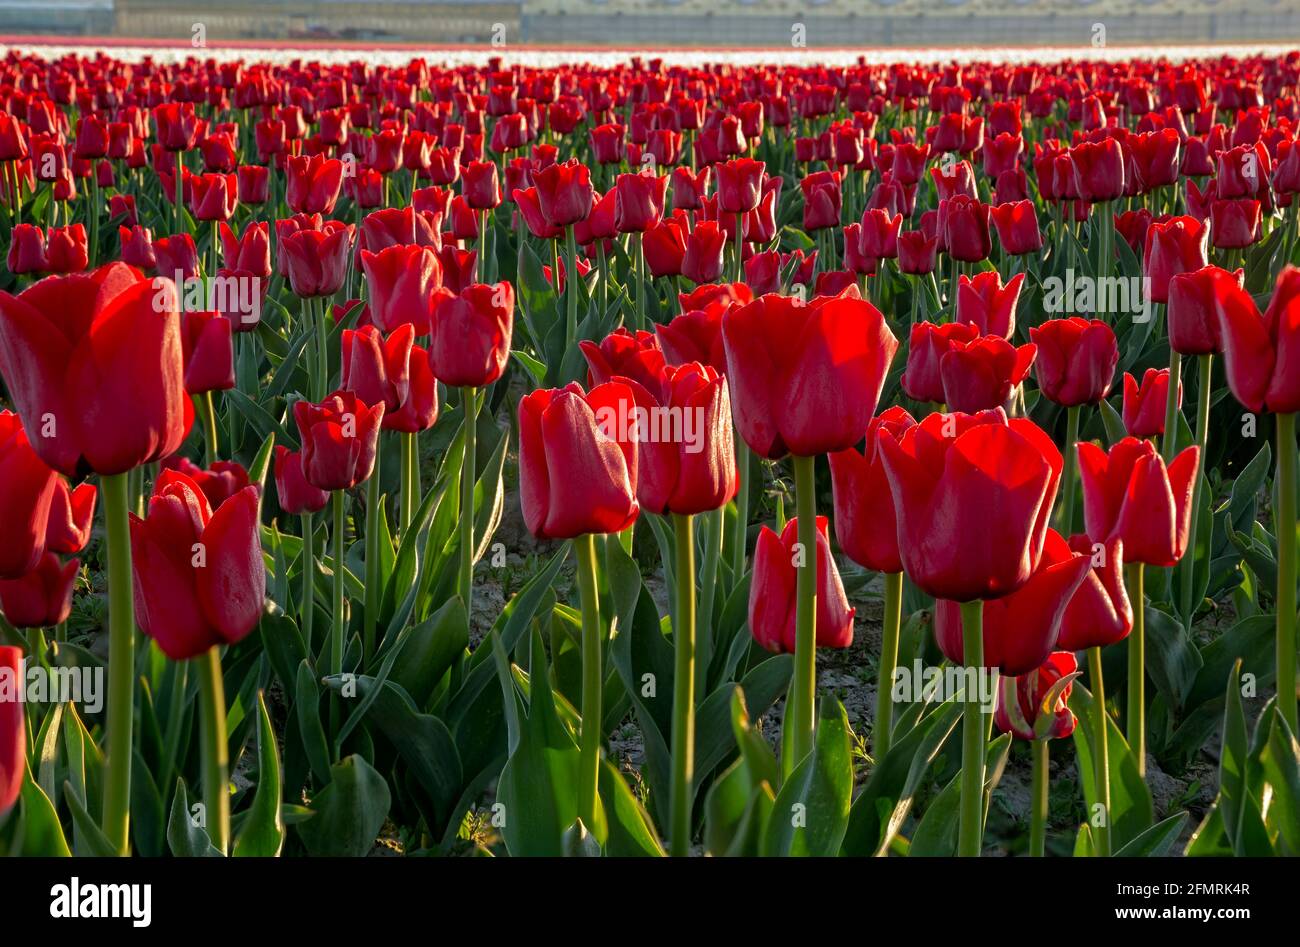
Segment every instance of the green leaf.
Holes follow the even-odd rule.
[[[1110,827],[1112,852],[1125,845],[1151,826],[1153,819],[1153,807],[1149,789],[1139,772],[1136,758],[1114,720],[1106,713],[1109,774],[1110,810],[1106,815]],[[1097,755],[1092,742],[1095,731],[1095,713],[1099,712],[1091,693],[1077,682],[1073,688],[1069,704],[1078,719],[1073,735],[1081,786],[1089,814],[1099,802],[1095,791],[1094,762]]]
[[[279,855],[284,841],[285,829],[281,816],[282,781],[276,738],[263,693],[258,691],[258,784],[250,812],[234,842],[233,855],[237,857],[275,857]]]
[[[1113,857],[1162,857],[1167,855],[1181,833],[1189,817],[1189,812],[1182,811],[1148,828],[1115,852]]]
[[[383,777],[360,755],[354,754],[331,766],[329,783],[311,800],[312,818],[296,828],[307,850],[312,856],[341,857],[363,857],[370,852],[387,817],[391,803],[391,794]]]
[[[213,844],[204,827],[196,824],[191,816],[190,804],[184,779],[178,778],[173,800],[167,831],[168,846],[173,855],[180,857],[221,857],[221,853]]]
[[[795,768],[778,793],[764,843],[765,853],[770,856],[832,856],[838,853],[848,824],[853,778],[848,719],[842,704],[834,697],[826,696],[821,701],[814,748]]]
[[[271,464],[275,440],[275,435],[273,431],[266,435],[252,463],[248,468],[249,482],[260,487],[264,492],[266,477]]]
[[[1181,622],[1157,608],[1146,606],[1145,611],[1145,625],[1148,641],[1146,669],[1159,691],[1175,709],[1181,709],[1202,665],[1202,658]]]
[[[608,826],[604,849],[610,857],[648,856],[657,857],[665,855],[648,814],[615,766],[607,760],[602,759],[599,777],[599,791]]]
[[[39,784],[33,781],[29,772],[22,786],[20,800],[20,812],[21,826],[17,854],[24,856],[47,857],[70,857],[71,853],[55,808]]]
[[[956,853],[959,833],[961,775],[959,771],[936,797],[929,802],[911,837],[908,857],[953,857]],[[1010,749],[1010,734],[1003,734],[986,747],[986,769],[985,792],[990,794],[1000,776]]]
[[[304,659],[298,666],[295,702],[294,707],[304,750],[309,764],[319,783],[324,784],[330,777],[331,770],[328,742],[321,722],[320,703],[320,690],[317,678],[308,660]]]
[[[1269,823],[1276,826],[1280,837],[1282,854],[1292,856],[1300,855],[1300,746],[1281,713],[1274,712],[1266,743],[1260,755],[1266,781],[1273,791],[1273,797],[1268,814]]]

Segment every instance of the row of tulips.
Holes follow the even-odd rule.
[[[1296,414],[1300,407],[1299,57],[1100,63],[687,67],[649,61],[543,70],[491,60],[481,67],[42,58],[12,52],[0,65],[0,156],[7,269],[0,299],[0,531],[0,669],[79,667],[108,679],[103,719],[73,700],[38,710],[0,699],[0,846],[26,853],[80,853],[271,854],[364,854],[389,821],[406,849],[449,852],[465,837],[518,854],[752,854],[981,854],[991,797],[1016,739],[1027,745],[1033,785],[1027,851],[1048,851],[1051,741],[1073,739],[1086,816],[1073,842],[1076,854],[1297,851]],[[859,615],[850,598],[877,572],[883,611],[866,779],[857,790],[845,708],[818,690],[818,649],[849,649]],[[1147,744],[1163,762],[1197,755],[1223,718],[1221,793],[1187,843],[1187,811],[1153,825]],[[86,559],[105,569],[107,660],[69,629]],[[543,553],[499,611],[484,581],[512,583],[501,522],[518,517]],[[909,654],[964,676],[955,694],[900,696]],[[610,731],[630,720],[644,741],[639,794],[609,758]],[[1255,681],[1275,688],[1246,749],[1244,695]],[[1199,649],[1206,616],[1228,610],[1242,621]],[[256,787],[234,788],[231,767],[246,756]],[[1259,494],[1275,462],[1266,527],[1256,520]],[[1242,460],[1260,424],[1276,441]],[[670,595],[662,610],[648,580],[661,573]]]

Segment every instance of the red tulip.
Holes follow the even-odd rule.
[[[192,395],[219,390],[226,390],[236,387],[232,340],[233,326],[221,313],[212,311],[192,311],[183,313],[181,337],[184,369],[184,390]]]
[[[997,692],[994,720],[999,729],[1025,740],[1066,738],[1072,734],[1077,724],[1075,716],[1067,705],[1073,685],[1067,684],[1057,692],[1053,706],[1049,709],[1051,719],[1040,719],[1043,715],[1043,703],[1058,682],[1078,672],[1076,656],[1068,651],[1055,651],[1036,669],[1001,683]]]
[[[287,179],[286,202],[297,214],[332,214],[341,188],[344,170],[342,161],[318,155],[306,156],[291,156],[287,158],[285,168]]]
[[[755,550],[748,610],[750,630],[756,642],[769,651],[793,653],[795,649],[796,625],[796,589],[797,577],[796,554],[798,519],[788,521],[780,535],[765,526],[761,527]],[[816,563],[817,569],[815,644],[820,647],[846,648],[852,645],[854,610],[848,603],[826,534],[826,517],[817,517]],[[800,551],[797,555],[808,555],[808,551]]]
[[[861,440],[874,413],[887,371],[899,344],[878,309],[862,299],[845,296],[819,298],[806,305],[796,299],[772,294],[731,310],[723,318],[722,329],[737,428],[750,447],[761,456],[774,459],[790,453],[805,457],[845,449]]]
[[[674,167],[671,178],[673,202],[673,210],[698,210],[702,208],[704,198],[707,193],[711,177],[711,167],[706,166],[694,174],[686,167]]]
[[[493,209],[501,203],[501,195],[497,167],[494,162],[480,161],[472,161],[462,169],[462,197],[469,207],[476,210]]]
[[[554,164],[533,174],[533,183],[536,188],[542,214],[553,227],[563,227],[585,219],[591,211],[593,194],[589,169],[574,158],[562,163]]]
[[[642,237],[642,250],[647,268],[653,277],[681,275],[682,264],[686,251],[686,240],[684,232],[684,222],[674,218],[667,218],[645,232]]]
[[[1128,436],[1112,446],[1108,454],[1091,442],[1080,442],[1077,446],[1087,534],[1096,541],[1105,542],[1117,537],[1122,540],[1125,560],[1169,568],[1181,559],[1188,542],[1192,494],[1199,461],[1199,448],[1194,445],[1183,450],[1167,468],[1151,442]]]
[[[138,625],[173,661],[194,657],[215,646],[237,643],[258,626],[267,588],[259,531],[260,504],[258,487],[247,486],[214,510],[193,480],[175,471],[162,471],[156,483],[146,519],[130,515],[135,606]]]
[[[887,211],[879,208],[872,208],[864,212],[861,222],[860,248],[863,255],[874,259],[895,258],[899,256],[898,242],[902,224],[902,214],[896,213],[891,217]]]
[[[1222,279],[1215,282],[1215,308],[1218,336],[1222,346],[1229,388],[1240,403],[1255,412],[1266,410],[1282,414],[1300,411],[1300,270],[1288,264],[1278,276],[1269,305],[1262,317],[1250,295],[1232,280]]]
[[[1170,370],[1149,368],[1145,372],[1140,386],[1132,374],[1125,372],[1123,386],[1123,421],[1128,434],[1135,437],[1151,437],[1163,435],[1165,431],[1165,417],[1170,380]],[[1182,385],[1179,379],[1178,384],[1177,404],[1181,407],[1182,397]]]
[[[1211,205],[1211,233],[1213,245],[1221,249],[1237,249],[1249,246],[1260,240],[1261,205],[1257,200],[1243,199],[1241,200],[1214,200]]]
[[[636,174],[620,174],[616,180],[615,225],[619,233],[644,232],[656,226],[663,217],[667,183],[667,177],[640,173]]]
[[[1218,353],[1220,347],[1215,305],[1220,293],[1219,282],[1224,281],[1235,284],[1240,290],[1244,285],[1244,270],[1228,271],[1215,266],[1207,266],[1197,270],[1178,274],[1170,280],[1168,292],[1167,314],[1170,349],[1184,356]]]
[[[52,627],[64,622],[71,613],[73,591],[81,560],[74,558],[63,564],[54,553],[46,552],[35,568],[15,579],[0,580],[0,607],[10,625],[18,629]],[[3,800],[0,800],[0,812],[3,812]]]
[[[429,364],[429,358],[427,350],[418,345],[412,345],[409,366],[409,384],[404,398],[395,410],[386,411],[382,423],[382,429],[411,434],[419,433],[432,427],[438,417],[439,405],[437,383]]]
[[[369,406],[352,391],[338,391],[317,405],[303,400],[294,402],[293,411],[302,444],[302,471],[308,482],[325,491],[350,489],[369,478],[373,470],[380,426],[385,409],[383,402]]]
[[[910,399],[923,402],[943,403],[945,399],[941,369],[942,358],[956,346],[968,344],[980,336],[978,327],[967,323],[955,322],[936,325],[926,321],[911,326],[906,369],[900,380],[901,388]]]
[[[250,484],[247,469],[235,461],[216,461],[208,468],[202,468],[187,458],[178,455],[164,460],[161,465],[164,470],[172,470],[185,475],[198,487],[214,510],[218,506]]]
[[[725,376],[726,360],[721,331],[722,316],[735,300],[745,304],[753,300],[745,284],[734,284],[727,288],[735,291],[736,296],[719,294],[712,300],[705,300],[700,294],[702,290],[714,289],[719,287],[702,287],[689,297],[682,297],[683,313],[666,324],[656,325],[656,333],[666,363],[673,365],[695,362],[706,364]]]
[[[698,221],[687,236],[680,274],[697,283],[709,283],[721,277],[724,266],[724,255],[726,236],[716,223],[709,221]]]
[[[24,721],[23,702],[15,699],[0,700],[0,821],[6,818],[18,800],[26,774],[26,727]],[[12,691],[24,686],[22,651],[18,647],[0,646],[0,677],[6,678],[6,688]]]
[[[239,203],[256,206],[263,204],[268,200],[269,192],[269,169],[258,165],[241,165],[236,170],[237,181],[236,192]]]
[[[525,396],[519,404],[520,450],[519,455],[520,499],[526,526],[538,538],[565,539],[587,534],[621,532],[635,521],[640,509],[634,492],[637,479],[637,427],[601,423],[601,419],[628,417],[635,401],[628,385],[614,382],[596,386],[586,394],[576,382],[563,389],[539,389]]]
[[[985,271],[968,278],[965,274],[959,276],[954,321],[973,324],[979,328],[981,335],[994,335],[1010,341],[1015,331],[1015,310],[1025,274],[1017,274],[1003,286],[999,273],[995,271]]]
[[[18,224],[13,228],[7,258],[7,267],[13,275],[43,272],[48,269],[44,234],[40,228],[31,224]]]
[[[1153,221],[1147,231],[1143,267],[1144,276],[1149,280],[1149,301],[1154,302],[1167,302],[1169,282],[1177,274],[1201,269],[1207,265],[1207,251],[1208,231],[1201,221],[1192,216],[1173,217],[1167,221]]]
[[[1130,136],[1129,142],[1138,179],[1143,189],[1148,190],[1176,183],[1179,176],[1179,160],[1181,141],[1178,131],[1171,127],[1152,132]]]
[[[238,237],[228,225],[221,223],[219,230],[225,269],[233,271],[243,271],[265,279],[271,276],[269,229],[267,222],[255,222],[246,226],[242,235]]]
[[[991,250],[991,241],[989,231],[990,207],[976,200],[962,195],[941,202],[939,213],[942,224],[942,238],[948,253],[953,259],[965,262],[977,262],[987,258]]]
[[[605,124],[593,128],[590,133],[593,156],[599,164],[617,164],[622,162],[624,158],[624,138],[625,130],[624,126],[616,124]]]
[[[589,366],[589,384],[602,386],[617,376],[630,378],[649,390],[657,390],[665,361],[654,334],[639,330],[634,333],[621,326],[598,343],[582,339],[579,344]]]
[[[153,269],[158,265],[151,231],[145,227],[134,226],[130,228],[119,226],[120,254],[121,262],[145,270]]]
[[[1042,248],[1043,242],[1033,202],[1028,200],[1006,201],[990,208],[990,216],[998,234],[1000,244],[1006,253],[1014,256],[1037,252]]]
[[[929,595],[958,602],[996,598],[1012,593],[1027,583],[1038,567],[1063,465],[1061,456],[1049,437],[1030,420],[1008,419],[999,408],[976,415],[934,413],[896,439],[886,431],[880,435],[880,448],[898,519],[898,540],[904,569],[914,583]]]
[[[730,214],[744,213],[752,210],[758,206],[765,170],[764,162],[746,158],[737,158],[716,165],[719,209]]]
[[[275,451],[274,473],[280,506],[286,514],[295,515],[318,512],[329,503],[330,494],[306,481],[302,465],[302,454],[277,444]]]
[[[914,418],[901,406],[891,406],[872,419],[867,430],[864,450],[860,453],[854,448],[832,453],[829,458],[833,490],[836,537],[846,556],[865,568],[886,573],[900,573],[903,568],[899,551],[895,511],[879,448],[880,430],[887,430],[896,441],[905,430],[916,423]]]
[[[1037,354],[1036,346],[1032,343],[1016,347],[997,335],[986,335],[965,343],[955,341],[940,362],[940,372],[944,393],[944,400],[949,410],[971,414],[1000,407],[1009,408],[1016,392],[1028,374]]]
[[[1073,179],[1078,198],[1089,203],[1104,202],[1113,200],[1125,194],[1125,171],[1123,150],[1118,140],[1107,138],[1097,142],[1082,142],[1069,149],[1069,156],[1073,169]]]
[[[804,198],[803,217],[803,225],[806,232],[840,226],[841,221],[842,193],[839,171],[820,171],[808,175],[802,179],[800,183]]]
[[[189,233],[157,238],[153,243],[153,251],[159,276],[174,280],[179,292],[185,283],[198,278],[199,274],[198,252],[193,239]]]
[[[898,263],[901,272],[912,274],[927,274],[933,272],[936,262],[936,257],[939,241],[938,236],[928,237],[920,230],[901,232],[898,238]]]
[[[395,329],[386,340],[374,324],[355,330],[344,329],[341,338],[342,355],[340,387],[354,392],[365,404],[385,404],[385,419],[405,401],[409,394],[410,376],[410,360],[414,336],[414,325],[405,323]]]
[[[1069,651],[1079,651],[1094,647],[1105,647],[1124,639],[1132,629],[1134,621],[1133,609],[1126,590],[1123,573],[1123,542],[1117,537],[1103,544],[1096,544],[1085,534],[1077,534],[1069,538],[1070,549],[1089,558],[1091,569],[1071,600],[1064,616],[1056,646]]]
[[[454,387],[480,387],[493,383],[502,375],[510,352],[515,298],[512,286],[505,281],[495,284],[473,284],[454,296],[443,295],[437,302],[432,320],[432,333],[428,352],[429,364],[434,376],[446,385]]]
[[[17,414],[9,411],[0,411],[0,523],[4,531],[4,542],[0,544],[0,578],[15,578],[35,567],[44,551],[46,539],[46,527],[59,479],[56,473],[47,466],[32,448]]]
[[[413,324],[416,336],[428,335],[432,327],[432,314],[444,294],[440,293],[441,267],[437,253],[432,247],[411,245],[393,245],[374,253],[363,249],[359,255],[369,291],[369,305],[372,322],[385,332],[392,332],[404,324]]]
[[[70,476],[89,470],[113,475],[174,453],[185,438],[192,415],[184,393],[180,323],[175,285],[166,280],[150,281],[122,263],[111,263],[88,274],[47,278],[15,297],[0,292],[0,372],[26,429],[38,433],[32,446],[47,465]]]
[[[196,221],[227,221],[232,217],[238,203],[236,178],[234,174],[205,173],[192,177],[189,199],[192,212]]]
[[[199,131],[199,120],[192,104],[187,102],[158,105],[152,110],[157,132],[157,141],[167,152],[180,152],[192,150],[195,146]]]
[[[329,219],[318,229],[304,229],[288,234],[280,233],[279,250],[287,267],[289,280],[293,293],[301,298],[333,295],[341,288],[345,277],[354,229],[352,225]]]
[[[46,250],[49,272],[57,274],[82,273],[88,266],[88,247],[86,230],[84,224],[78,223],[63,227],[50,228]]]
[[[1098,403],[1109,395],[1119,358],[1118,342],[1113,331],[1104,321],[1073,317],[1066,319],[1049,320],[1029,329],[1030,340],[1037,346],[1035,372],[1039,387],[1044,397],[1053,402],[1068,407]]]
[[[91,483],[85,481],[72,490],[62,477],[57,477],[45,531],[45,548],[49,551],[71,556],[83,550],[90,538],[97,497],[97,487]]]

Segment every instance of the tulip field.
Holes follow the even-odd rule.
[[[9,48],[0,67],[0,854],[26,856],[1300,856],[1300,744],[1297,740],[1297,413],[1300,409],[1300,51],[942,59],[599,56],[504,57],[195,55]]]

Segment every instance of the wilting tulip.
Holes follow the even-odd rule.
[[[291,451],[286,447],[277,445],[275,452],[274,473],[280,506],[286,514],[297,515],[319,512],[329,503],[330,494],[308,482],[303,472],[301,452]]]
[[[279,248],[287,267],[290,284],[295,295],[304,298],[334,295],[342,286],[346,273],[354,227],[335,220],[324,221],[320,229],[305,229],[280,237]]]
[[[944,401],[949,410],[971,414],[1000,407],[1009,408],[1021,384],[1028,374],[1038,352],[1033,343],[1016,347],[998,335],[986,335],[965,343],[955,341],[940,362],[940,375],[943,385]]]
[[[1124,564],[1122,540],[1117,537],[1096,545],[1086,534],[1075,534],[1068,541],[1071,549],[1088,557],[1092,568],[1069,603],[1061,624],[1057,647],[1070,651],[1078,651],[1111,645],[1127,637],[1134,624],[1133,608],[1124,585],[1123,568]]]
[[[372,322],[387,333],[407,323],[414,325],[416,336],[428,335],[432,328],[433,311],[440,299],[441,269],[438,255],[432,247],[409,245],[393,245],[374,253],[367,250],[360,251],[361,263],[369,290],[369,305]]]
[[[1030,420],[1008,419],[1000,409],[976,414],[933,414],[895,439],[887,430],[880,434],[880,448],[898,518],[898,540],[904,569],[917,586],[933,596],[958,602],[1001,597],[1023,586],[1038,567],[1048,523],[1063,465],[1061,455],[1047,435]]]
[[[1171,279],[1168,290],[1167,316],[1170,348],[1183,356],[1215,354],[1220,348],[1215,304],[1221,293],[1221,281],[1226,281],[1241,289],[1244,285],[1244,270],[1229,271],[1215,266],[1207,266],[1197,270],[1178,274]]]
[[[823,297],[805,305],[796,299],[772,294],[731,310],[723,317],[722,329],[737,428],[744,440],[761,456],[774,459],[789,453],[805,457],[852,447],[861,439],[875,411],[887,370],[899,344],[879,311],[867,301],[849,296]]]
[[[1053,402],[1066,407],[1098,403],[1109,395],[1119,358],[1118,344],[1113,330],[1103,321],[1072,317],[1067,319],[1048,320],[1029,330],[1030,339],[1037,347],[1035,374],[1043,396]]]
[[[887,430],[895,440],[916,423],[914,418],[901,406],[892,406],[873,418],[868,426],[864,450],[860,453],[854,448],[832,453],[829,458],[833,489],[836,537],[846,556],[865,568],[886,573],[899,573],[903,568],[899,551],[895,511],[878,443],[881,430]]]
[[[182,317],[182,344],[185,391],[191,395],[202,394],[210,391],[227,390],[236,387],[232,340],[233,326],[221,313],[210,311],[185,312]]]
[[[1279,273],[1267,311],[1261,316],[1251,296],[1233,280],[1221,279],[1215,283],[1215,310],[1219,340],[1222,346],[1229,388],[1240,403],[1252,411],[1269,411],[1283,416],[1300,411],[1300,269],[1289,265]]]
[[[780,535],[765,526],[761,527],[755,550],[748,609],[750,633],[760,645],[769,651],[793,653],[796,649],[796,607],[797,557],[806,554],[795,550],[798,539],[798,522],[796,518],[789,520]],[[817,647],[846,648],[852,644],[855,609],[849,606],[827,537],[826,517],[816,517],[816,559],[817,563],[815,641]]]
[[[924,321],[911,327],[906,368],[899,382],[905,394],[916,401],[942,403],[945,399],[941,369],[943,357],[956,346],[968,344],[980,336],[978,327],[967,323],[955,322],[937,325]]]
[[[135,566],[134,581],[136,615],[141,629],[174,661],[198,656],[213,646],[238,643],[256,627],[261,616],[266,590],[266,578],[259,531],[260,504],[258,487],[245,487],[214,510],[193,479],[175,471],[163,471],[159,477],[144,520],[131,513],[131,543]]]
[[[1078,672],[1078,661],[1070,651],[1055,651],[1036,669],[1002,683],[998,691],[994,720],[999,729],[1024,740],[1062,739],[1071,736],[1078,721],[1068,706],[1072,685],[1068,683],[1057,691],[1052,708],[1046,708],[1050,716],[1044,716],[1043,702],[1052,692],[1054,685]]]
[[[176,452],[187,432],[189,421],[183,387],[182,345],[176,291],[171,281],[149,281],[125,264],[111,263],[88,274],[44,279],[16,297],[0,292],[0,372],[26,429],[38,433],[32,447],[46,464],[72,477],[89,469],[102,474],[117,474]]]
[[[46,552],[35,567],[18,578],[0,580],[0,608],[10,625],[18,629],[52,627],[65,621],[71,612],[72,596],[81,560],[74,558],[63,564],[53,552]],[[0,799],[0,813],[4,802]]]
[[[0,820],[5,820],[19,798],[26,774],[26,730],[22,701],[11,698],[0,700]],[[4,681],[5,689],[12,693],[23,686],[23,663],[22,652],[18,647],[0,646],[0,680]]]
[[[519,404],[520,446],[519,464],[521,505],[528,529],[538,538],[565,539],[587,534],[620,532],[635,521],[640,509],[634,492],[637,479],[637,427],[610,423],[613,419],[631,417],[635,401],[628,385],[614,382],[598,385],[586,394],[576,382],[563,389],[540,389],[525,396]]]
[[[332,214],[340,192],[344,170],[342,161],[319,155],[306,156],[291,156],[287,158],[285,166],[287,185],[285,201],[296,214]]]
[[[495,284],[472,284],[455,296],[442,296],[436,302],[427,359],[434,376],[449,387],[481,387],[491,384],[501,377],[509,356],[513,326],[514,290],[509,282]]]
[[[301,400],[294,403],[293,410],[302,445],[302,470],[307,481],[323,491],[349,490],[370,477],[374,465],[380,427],[385,408],[381,402],[370,407],[351,391],[338,391],[317,405]]]
[[[971,323],[978,327],[981,335],[994,335],[1010,341],[1015,331],[1015,310],[1025,274],[1018,274],[1003,285],[999,274],[995,271],[986,271],[969,278],[964,274],[959,276],[956,306],[954,318],[956,322]]]
[[[1165,433],[1167,400],[1169,396],[1170,370],[1149,368],[1145,372],[1140,385],[1131,373],[1125,373],[1123,385],[1123,420],[1127,433],[1134,437],[1156,437]],[[1182,385],[1179,379],[1176,406],[1181,406],[1182,396]]]

